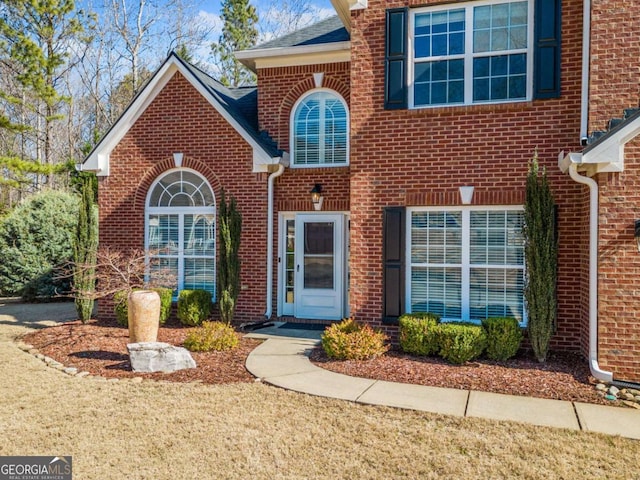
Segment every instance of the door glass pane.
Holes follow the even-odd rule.
[[[295,268],[295,220],[286,220],[286,243],[285,266],[285,303],[289,304],[294,303]]]
[[[304,288],[327,289],[334,289],[334,222],[310,222],[304,224]]]

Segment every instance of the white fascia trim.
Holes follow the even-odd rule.
[[[262,68],[329,63],[349,61],[351,48],[350,41],[323,44],[286,47],[280,47],[239,51],[235,52],[235,56],[241,63],[255,72],[257,68]]]
[[[571,164],[577,164],[580,171],[586,171],[591,175],[598,173],[615,172],[624,172],[625,145],[640,134],[640,116],[638,118],[618,130],[591,148],[588,148],[581,153],[570,153],[565,156],[563,151],[559,157],[559,166],[562,171],[566,173]]]
[[[172,56],[165,63],[140,94],[135,99],[109,132],[101,141],[91,154],[83,161],[82,170],[96,172],[98,176],[109,176],[109,158],[111,153],[130,129],[177,72],[181,73],[187,80],[238,133],[253,149],[253,172],[266,171],[268,166],[279,163],[281,157],[271,157],[255,140],[219,103],[201,83],[182,64],[177,58]]]

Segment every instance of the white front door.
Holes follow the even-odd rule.
[[[293,311],[295,316],[299,318],[337,320],[343,318],[345,285],[344,258],[344,214],[297,214],[295,218],[294,274],[295,280]]]

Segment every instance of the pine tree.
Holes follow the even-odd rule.
[[[75,11],[74,0],[4,0],[0,18],[0,60],[3,66],[3,73],[13,80],[12,89],[0,92],[0,127],[19,141],[13,142],[22,146],[14,151],[0,152],[0,167],[3,171],[4,185],[15,188],[36,180],[37,184],[56,171],[55,164],[65,159],[54,153],[54,134],[56,123],[63,118],[64,106],[70,102],[69,98],[59,93],[60,83],[72,65],[67,61],[71,47],[81,40],[82,25]]]
[[[546,361],[551,337],[555,329],[557,308],[556,292],[557,274],[557,244],[555,218],[555,203],[547,178],[544,168],[540,176],[537,150],[530,164],[527,178],[524,211],[524,226],[523,231],[525,242],[526,276],[524,292],[528,316],[528,329],[529,339],[536,358],[540,362]]]
[[[82,176],[81,199],[74,245],[74,258],[73,289],[76,293],[75,304],[77,313],[83,324],[90,320],[93,308],[94,300],[93,294],[96,282],[96,270],[98,238],[97,212],[94,204],[95,198],[92,176]]]
[[[230,203],[226,202],[224,191],[222,191],[218,215],[219,231],[219,255],[217,273],[218,279],[217,284],[218,302],[221,319],[227,323],[231,323],[235,313],[240,287],[240,265],[239,252],[241,233],[241,215],[237,209],[236,200],[232,197]]]
[[[217,42],[212,45],[213,54],[221,71],[220,82],[227,86],[239,86],[251,84],[256,80],[254,74],[240,63],[234,56],[234,52],[247,49],[255,45],[258,37],[257,23],[258,17],[255,7],[247,0],[223,0],[222,4],[221,15],[223,22],[222,34]]]

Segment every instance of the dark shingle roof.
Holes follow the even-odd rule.
[[[604,141],[616,132],[635,120],[640,117],[640,108],[630,108],[624,110],[624,115],[620,118],[614,118],[610,119],[607,126],[607,130],[603,131],[596,131],[592,132],[587,141],[587,146],[583,153],[585,153],[592,149],[594,146]]]
[[[273,157],[281,156],[282,152],[278,150],[276,145],[266,133],[258,131],[257,92],[257,87],[253,86],[229,88],[225,86],[196,66],[184,60],[174,53],[170,54],[174,56],[181,62],[186,69],[190,71],[218,102],[225,110],[250,136],[254,138],[263,149]]]
[[[310,26],[264,43],[249,50],[259,49],[280,48],[314,45],[350,41],[350,36],[338,16],[332,16]]]

